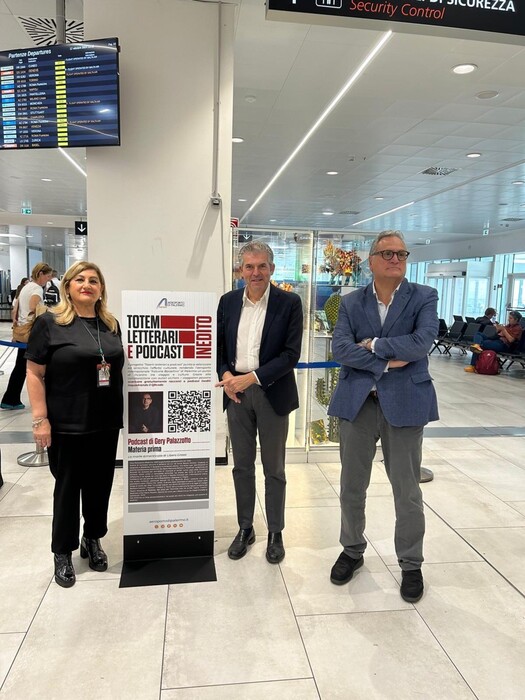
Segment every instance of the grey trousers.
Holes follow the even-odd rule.
[[[401,569],[406,571],[420,568],[423,561],[423,542],[425,526],[421,489],[419,485],[422,451],[423,426],[411,427],[393,427],[385,419],[377,399],[369,396],[353,423],[341,418],[340,434],[341,476],[341,543],[346,554],[358,559],[366,549],[366,541],[364,536],[366,492],[370,481],[372,463],[376,450],[376,441],[381,438],[385,467],[393,491],[396,515],[395,532],[395,549]]]
[[[286,484],[285,469],[285,448],[288,430],[289,417],[277,415],[270,404],[262,388],[257,385],[251,385],[241,396],[240,405],[230,401],[227,408],[228,423],[234,463],[233,476],[236,495],[238,523],[240,528],[245,529],[252,527],[254,515],[256,492],[255,464],[257,444],[256,440],[258,431],[265,482],[265,508],[269,532],[280,532],[284,527],[284,515]]]

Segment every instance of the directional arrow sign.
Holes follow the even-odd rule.
[[[75,235],[82,235],[86,236],[88,232],[88,227],[87,222],[81,221],[75,221]]]

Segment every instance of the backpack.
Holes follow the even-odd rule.
[[[497,354],[494,350],[485,350],[479,354],[477,359],[475,369],[478,374],[489,375],[495,375],[499,374],[499,366]]]
[[[46,306],[53,306],[57,304],[60,300],[60,296],[58,287],[54,283],[52,280],[49,284],[45,290],[43,296],[43,301]]]

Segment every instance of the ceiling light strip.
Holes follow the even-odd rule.
[[[239,222],[242,223],[246,217],[255,207],[268,191],[319,127],[334,109],[375,57],[392,36],[392,31],[390,30],[385,33],[377,44],[370,52],[345,84],[328,105],[290,155],[277,171],[242,217]]]
[[[59,147],[58,149],[61,154],[76,168],[87,178],[87,174],[79,165],[63,148]]]
[[[405,208],[414,204],[414,200],[410,202],[400,206],[381,213],[376,215],[356,222],[351,225],[355,226],[372,220],[389,214],[399,210]]]

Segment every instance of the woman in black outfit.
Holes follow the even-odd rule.
[[[109,564],[99,541],[107,533],[107,513],[113,479],[119,430],[123,424],[122,370],[124,357],[118,321],[107,311],[105,282],[100,269],[91,262],[79,262],[71,266],[62,279],[60,293],[61,301],[35,321],[27,346],[27,383],[33,418],[32,426],[36,444],[48,449],[50,469],[55,479],[51,549],[54,554],[55,580],[62,587],[71,587],[76,581],[71,555],[79,546],[80,497],[84,522],[80,551],[82,559],[88,557],[90,569],[104,572]]]

